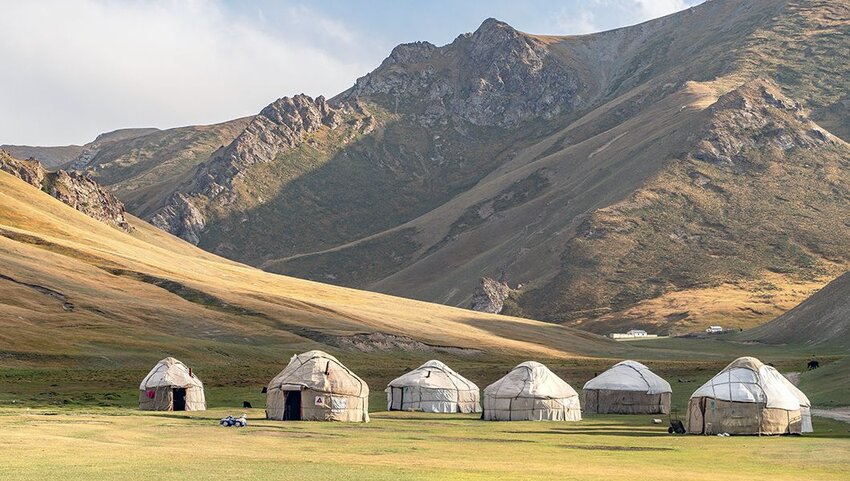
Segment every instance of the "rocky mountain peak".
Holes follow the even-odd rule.
[[[134,228],[126,221],[124,204],[111,193],[102,188],[88,174],[72,171],[59,170],[55,172],[48,172],[36,159],[20,160],[11,157],[6,151],[0,151],[0,169],[47,193],[77,210],[95,219],[119,228],[130,233]]]
[[[389,65],[394,64],[409,65],[429,60],[434,52],[438,51],[438,47],[426,41],[421,41],[409,43],[401,44],[394,48],[388,57],[384,60],[383,65]]]
[[[413,114],[423,126],[433,126],[454,119],[480,126],[511,127],[535,118],[548,119],[573,110],[582,100],[580,93],[585,83],[577,65],[572,65],[552,53],[548,45],[516,30],[505,23],[492,18],[484,21],[476,31],[459,36],[450,44],[440,47],[424,42],[399,45],[377,69],[358,80],[352,88],[336,97],[345,100],[363,99],[385,105],[395,111]]]
[[[482,58],[488,54],[502,49],[506,44],[515,43],[520,47],[524,46],[520,42],[525,41],[527,37],[506,23],[493,18],[487,18],[476,31],[459,36],[459,39],[467,39],[471,43],[473,47],[472,51],[478,58]]]
[[[227,147],[221,156],[222,161],[238,171],[248,165],[273,161],[277,154],[286,149],[294,147],[306,135],[312,133],[325,126],[331,128],[337,127],[342,122],[342,112],[345,108],[333,108],[324,97],[320,96],[315,99],[303,94],[280,98],[263,109],[249,124],[231,145]]]

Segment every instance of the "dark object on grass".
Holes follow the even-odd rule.
[[[252,408],[252,407],[251,403],[247,401],[243,401],[243,408]]]
[[[818,361],[813,359],[808,362],[807,367],[808,370],[811,370],[819,368],[819,363]]]
[[[670,426],[668,429],[668,433],[673,434],[673,433],[678,434],[685,434],[686,432],[683,424],[681,420],[675,419],[670,421]]]
[[[266,394],[267,392],[267,386],[264,386],[261,391],[262,394]]]

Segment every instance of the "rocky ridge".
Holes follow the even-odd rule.
[[[378,99],[414,114],[421,124],[432,126],[454,118],[479,126],[511,127],[534,118],[551,119],[586,102],[578,93],[584,86],[580,73],[555,57],[545,42],[516,30],[506,23],[489,18],[474,32],[461,35],[449,45],[438,47],[425,41],[399,45],[377,69],[356,81],[355,85],[336,98],[350,100],[367,98]]]
[[[281,153],[296,148],[308,135],[323,129],[336,129],[348,118],[354,117],[355,128],[367,133],[373,128],[374,120],[359,104],[338,103],[335,107],[322,96],[313,99],[302,93],[293,97],[283,97],[263,109],[231,144],[213,155],[209,161],[201,165],[189,183],[180,187],[171,197],[168,203],[151,217],[151,223],[194,244],[198,244],[202,230],[206,227],[209,205],[227,206],[236,202],[238,196],[233,184],[238,181],[246,170],[255,165],[273,162]]]
[[[102,222],[112,225],[130,233],[133,229],[125,217],[125,211],[123,203],[112,194],[101,187],[87,174],[74,171],[69,172],[62,170],[54,172],[49,172],[35,159],[19,160],[12,157],[5,151],[0,151],[0,169],[34,186],[83,213]]]

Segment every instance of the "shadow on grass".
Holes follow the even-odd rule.
[[[569,428],[563,429],[556,428],[548,431],[501,431],[507,434],[539,434],[565,436],[576,435],[620,436],[635,437],[667,437],[672,436],[665,431],[652,431],[640,430],[618,429],[603,429],[581,428]]]

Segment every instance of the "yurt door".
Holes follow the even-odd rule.
[[[284,420],[301,420],[301,391],[286,391],[285,393]]]
[[[391,387],[391,403],[390,410],[402,410],[403,394],[403,388],[395,387]]]
[[[185,411],[186,403],[186,390],[183,388],[177,388],[173,390],[173,411]]]

